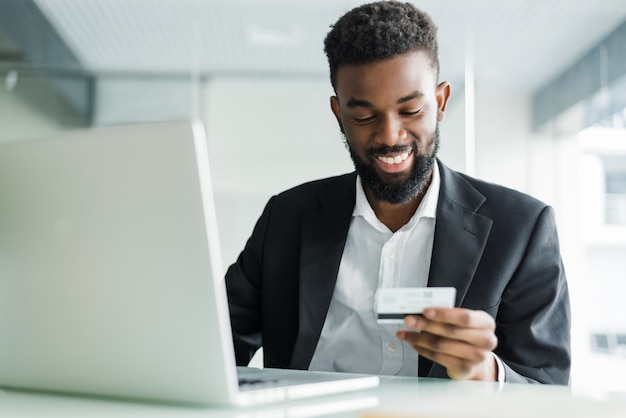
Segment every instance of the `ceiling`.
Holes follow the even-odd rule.
[[[98,75],[114,76],[152,74],[187,75],[191,74],[260,76],[267,75],[291,75],[307,77],[327,77],[327,69],[322,47],[323,39],[331,24],[343,13],[362,2],[352,0],[40,0],[34,1],[84,68]],[[439,27],[441,72],[444,79],[463,82],[466,56],[473,59],[477,87],[529,91],[536,90],[555,77],[601,40],[626,19],[626,0],[420,0],[413,3],[429,12]]]

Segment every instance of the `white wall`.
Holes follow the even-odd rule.
[[[330,109],[329,99],[332,94],[332,89],[327,79],[280,79],[272,80],[221,79],[208,82],[204,92],[206,107],[204,112],[213,174],[219,225],[225,266],[231,264],[241,250],[265,204],[272,195],[307,181],[350,172],[353,168],[348,152],[344,146],[337,123]]]
[[[529,96],[521,94],[492,92],[484,92],[477,89],[475,107],[476,123],[476,177],[477,177],[529,193],[528,174],[528,139],[531,135]]]

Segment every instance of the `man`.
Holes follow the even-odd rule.
[[[532,197],[454,172],[436,158],[439,141],[438,123],[444,120],[451,85],[438,82],[439,67],[436,28],[428,15],[408,3],[378,2],[353,9],[338,20],[324,40],[334,92],[330,102],[357,172],[308,183],[274,196],[267,205],[237,262],[229,268],[226,279],[237,362],[245,366],[259,346],[264,348],[264,366],[271,367],[439,377],[477,380],[568,384],[570,371],[569,300],[552,209]],[[373,307],[378,287],[423,287],[451,286],[456,288],[456,308],[429,308],[420,316],[406,316],[403,328],[377,322]]]

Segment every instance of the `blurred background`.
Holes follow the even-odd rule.
[[[353,170],[328,102],[332,93],[322,44],[329,27],[340,15],[362,2],[349,0],[0,0],[0,141],[53,137],[63,131],[186,118],[201,119],[206,125],[225,266],[235,260],[269,196],[303,182]],[[555,207],[563,254],[571,291],[573,323],[573,387],[593,387],[626,392],[626,220],[626,0],[420,0],[413,3],[429,13],[439,27],[441,78],[452,83],[452,99],[442,129],[441,159],[451,168],[528,193]]]

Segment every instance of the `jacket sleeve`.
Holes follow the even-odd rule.
[[[571,318],[570,314],[569,295],[564,268],[561,259],[555,220],[553,210],[546,206],[538,218],[526,247],[525,253],[511,280],[504,291],[496,320],[497,324],[496,332],[499,342],[495,352],[505,363],[505,382],[568,384],[571,364],[570,333]]]
[[[235,263],[230,266],[226,274],[226,286],[235,353],[237,366],[246,366],[257,350],[262,346],[261,321],[261,294],[262,272],[261,263],[265,237],[274,199],[273,197],[266,206],[243,250]]]

